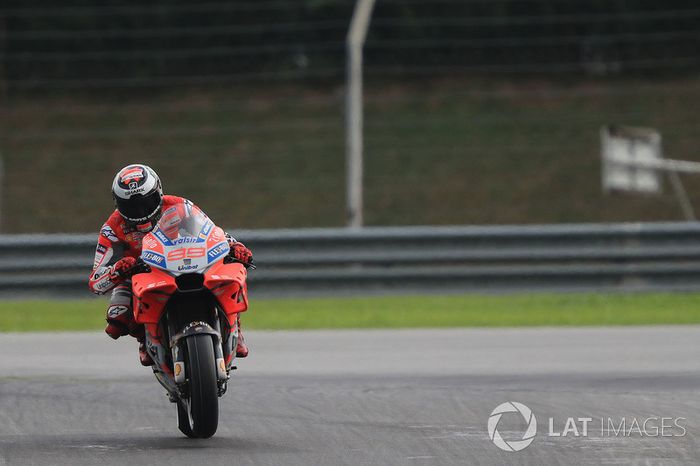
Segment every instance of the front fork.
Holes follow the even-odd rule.
[[[212,336],[214,347],[215,363],[217,374],[218,387],[220,397],[226,390],[227,382],[229,379],[230,364],[227,366],[224,356],[219,318],[214,320],[214,327],[205,322],[196,321],[186,325],[183,329],[178,332],[169,324],[170,340],[173,364],[173,379],[181,394],[186,381],[185,360],[185,355],[180,342],[190,336],[198,334],[208,334]],[[235,336],[233,331],[225,343],[229,349],[231,342],[235,345],[238,331],[236,329]]]

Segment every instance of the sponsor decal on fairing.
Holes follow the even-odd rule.
[[[227,242],[221,242],[209,250],[207,254],[208,263],[211,263],[229,252],[230,249]]]
[[[158,242],[151,236],[146,235],[143,239],[142,243],[145,248],[152,249],[156,248],[158,246]]]
[[[172,242],[170,240],[162,231],[158,230],[153,233],[163,244],[168,246],[172,246]]]
[[[204,226],[202,229],[201,234],[206,235],[204,236],[208,235],[213,225],[213,222],[209,221],[204,225]]]
[[[179,271],[183,271],[194,270],[198,269],[199,265],[180,265],[182,266],[178,266],[177,270]]]
[[[159,254],[149,251],[145,251],[141,254],[144,261],[160,267],[165,267],[166,259],[165,257]]]
[[[173,245],[177,245],[187,243],[195,243],[202,242],[199,238],[187,237],[183,237],[173,241],[172,242]]]

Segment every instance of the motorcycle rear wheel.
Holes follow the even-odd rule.
[[[217,377],[212,337],[209,335],[201,334],[186,338],[188,354],[187,367],[189,375],[189,399],[184,403],[178,403],[178,419],[179,429],[187,436],[193,438],[208,438],[214,435],[218,426],[218,396]]]

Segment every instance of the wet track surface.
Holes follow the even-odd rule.
[[[249,332],[252,356],[240,363],[228,393],[221,400],[220,427],[214,439],[192,440],[183,437],[175,426],[175,410],[149,372],[137,365],[135,341],[113,341],[99,333],[0,335],[0,464],[209,464],[318,465],[617,464],[700,464],[700,326],[598,329],[549,329],[269,332]],[[489,439],[486,422],[495,406],[512,399],[530,406],[538,421],[537,435],[530,446],[521,452],[502,452]],[[600,428],[601,419],[620,423],[663,417],[675,419],[686,431],[674,427],[665,431],[670,437],[653,436],[656,421],[649,422],[646,434],[614,435]],[[591,417],[587,435],[548,436],[550,416],[556,433],[561,433],[568,417]],[[526,425],[513,412],[498,425],[504,438],[518,440]]]

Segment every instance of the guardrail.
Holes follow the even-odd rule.
[[[235,235],[253,249],[258,268],[249,274],[251,291],[257,295],[358,295],[380,293],[417,293],[480,291],[485,292],[551,290],[561,291],[582,290],[700,290],[700,223],[642,223],[637,224],[589,224],[514,226],[418,227],[372,227],[359,230],[336,229],[270,230],[237,231]],[[89,295],[86,282],[92,263],[96,235],[36,235],[0,235],[0,294],[7,296],[42,295],[46,296]]]

